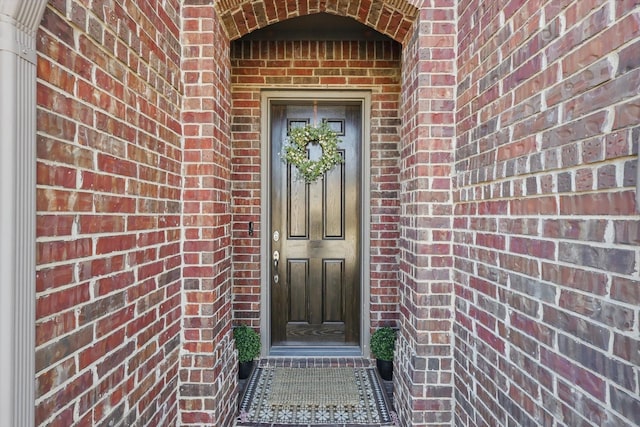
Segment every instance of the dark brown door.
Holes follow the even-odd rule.
[[[271,291],[272,345],[358,345],[360,322],[360,176],[362,136],[360,104],[343,104],[324,102],[300,102],[293,104],[272,104],[271,109],[271,248],[270,273]],[[317,125],[325,120],[342,140],[339,146],[345,162],[328,172],[315,183],[307,184],[296,176],[295,166],[287,165],[280,158],[289,128],[309,124]],[[307,153],[312,159],[320,157],[321,151],[317,145],[309,144]],[[276,251],[277,265],[273,258]]]

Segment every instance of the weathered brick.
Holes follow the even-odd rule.
[[[540,358],[542,363],[552,369],[572,383],[582,388],[595,397],[600,400],[604,400],[606,389],[604,381],[592,373],[575,365],[563,357],[553,353],[543,347]]]
[[[612,159],[622,157],[631,154],[637,146],[636,144],[629,144],[628,132],[623,131],[620,131],[606,135],[605,140],[605,159]],[[638,131],[634,128],[632,136]],[[632,140],[637,140],[637,138],[632,138]]]
[[[638,221],[628,220],[622,221],[614,221],[613,223],[615,236],[614,241],[616,243],[626,245],[637,245],[640,241],[640,225]]]
[[[626,336],[616,333],[614,336],[613,353],[624,360],[628,361],[637,366],[640,360],[640,340],[633,337]]]
[[[614,165],[607,165],[601,167],[597,169],[598,178],[597,183],[597,190],[615,188],[617,187],[617,167]]]
[[[595,272],[553,263],[542,263],[542,276],[543,280],[548,281],[565,288],[569,288],[578,289],[592,294],[601,296],[605,295],[607,287],[607,272]]]
[[[611,405],[615,410],[633,423],[640,424],[640,402],[636,397],[613,386],[609,386],[609,390],[611,401]]]
[[[604,419],[605,415],[603,408],[597,405],[595,399],[589,396],[570,382],[559,379],[557,388],[558,390],[557,394],[562,404],[562,412],[563,420],[567,422],[571,425],[584,425],[589,420],[597,421]]]
[[[634,375],[634,369],[632,365],[621,363],[610,357],[604,353],[594,349],[562,334],[558,334],[558,349],[560,353],[572,359],[591,371],[598,372],[630,391],[634,390],[635,386]]]
[[[41,320],[37,323],[36,334],[36,346],[39,346],[55,337],[63,336],[71,332],[77,328],[77,323],[75,317],[75,313],[69,311],[61,313],[51,317],[46,320]]]
[[[608,345],[611,334],[609,329],[599,325],[594,324],[593,322],[585,321],[578,317],[550,306],[543,306],[543,321],[551,326],[559,329],[570,335],[577,337],[602,349],[606,349]]]
[[[611,293],[611,297],[619,301],[633,305],[640,305],[640,282],[636,279],[628,279],[615,276],[612,278]]]
[[[637,69],[595,88],[568,102],[566,106],[567,114],[567,118],[570,119],[583,116],[585,114],[606,106],[613,102],[617,102],[631,97],[635,95],[632,88],[637,87],[640,83],[640,69]]]
[[[92,323],[97,319],[106,315],[108,315],[117,310],[124,307],[125,301],[125,296],[124,291],[116,294],[97,300],[80,308],[79,319],[79,325],[83,326],[88,323]]]
[[[530,255],[537,258],[548,259],[556,259],[556,246],[554,242],[550,241],[529,239],[518,237],[510,237],[509,250],[515,253]]]
[[[605,248],[574,243],[570,243],[561,242],[558,248],[559,256],[558,260],[580,266],[586,266],[600,269],[604,271],[611,271],[626,274],[631,274],[635,268],[635,253],[630,250]]]
[[[35,421],[39,424],[55,425],[61,427],[65,425],[69,425],[72,421],[74,416],[72,408],[62,411],[57,415],[52,418],[51,424],[48,424],[47,417],[56,410],[60,402],[64,402],[71,401],[78,397],[81,393],[92,385],[93,381],[92,376],[90,372],[86,372],[78,376],[61,388],[59,393],[43,399],[41,404],[35,409]]]
[[[560,196],[560,204],[559,202],[560,213],[564,215],[625,215],[634,214],[635,204],[632,191],[626,192],[619,192],[565,195]]]
[[[612,328],[616,328],[620,330],[631,330],[635,320],[634,312],[630,309],[622,306],[599,300],[598,298],[572,292],[562,291],[560,296],[559,305],[561,307],[586,316],[593,320],[603,323]]]
[[[69,335],[59,338],[55,341],[44,346],[36,350],[35,356],[36,372],[38,372],[54,365],[59,361],[71,356],[83,347],[91,343],[93,339],[93,332],[91,327],[84,328],[75,330]],[[42,388],[41,394],[48,392],[48,389]]]
[[[558,238],[585,241],[603,241],[605,236],[607,222],[603,220],[581,220],[568,218],[566,219],[553,219],[545,220],[543,226],[544,230],[543,235],[549,238]]]
[[[165,146],[179,141],[179,120],[180,62],[175,50],[179,43],[177,29],[161,8],[153,9],[141,4],[107,7],[101,1],[91,5],[71,1],[69,10],[62,14],[47,9],[41,30],[42,38],[39,43],[38,129],[41,136],[38,145],[38,210],[43,211],[67,211],[69,215],[39,217],[38,268],[38,359],[40,364],[55,364],[56,358],[73,357],[82,361],[77,373],[78,378],[92,377],[99,363],[116,369],[125,364],[132,349],[118,350],[113,331],[135,318],[135,307],[127,303],[123,289],[133,286],[137,275],[135,264],[139,260],[137,243],[154,245],[153,251],[165,244],[162,255],[170,266],[180,247],[167,245],[169,239],[179,243],[180,236],[167,228],[180,226],[174,220],[165,221],[167,230],[159,239],[123,235],[127,224],[124,214],[136,212],[138,196],[165,198],[161,205],[169,206],[167,199],[181,197],[178,188],[180,152]],[[65,414],[72,413],[79,396],[65,391],[73,382],[72,378],[52,380],[42,377],[40,395],[56,395],[55,407],[49,399],[41,398],[36,402],[39,425],[72,424]],[[96,401],[94,410],[86,416],[87,406],[82,406],[81,419],[95,425],[123,420],[124,413],[116,408]],[[175,399],[177,388],[160,402],[145,401],[149,420],[157,419],[154,413],[165,403]],[[104,382],[103,395],[118,391],[117,384]],[[161,67],[151,64],[150,51],[163,58]],[[161,29],[163,36],[155,41],[146,36]],[[73,262],[66,270],[60,263],[65,260]],[[141,113],[127,109],[126,105],[139,107]],[[154,215],[164,214],[164,207],[154,211]],[[148,334],[149,339],[163,330]],[[165,170],[175,175],[168,179]],[[74,312],[80,313],[77,325]],[[130,34],[144,34],[139,39]],[[128,68],[136,71],[126,76]],[[135,93],[143,95],[136,101]],[[145,146],[144,152],[135,145]],[[91,38],[102,42],[96,45]],[[123,341],[121,333],[116,341]]]
[[[510,320],[513,327],[532,337],[534,337],[536,342],[545,344],[549,344],[554,341],[555,334],[553,330],[537,321],[522,315],[514,311],[511,315]]]
[[[551,105],[570,99],[575,96],[600,84],[609,80],[613,77],[614,69],[613,65],[608,59],[602,59],[594,64],[582,69],[576,75],[563,79],[562,82],[552,87],[545,92],[547,102]]]

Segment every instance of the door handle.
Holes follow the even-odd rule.
[[[279,280],[278,267],[280,255],[278,251],[277,250],[273,252],[273,257],[272,255],[273,260],[273,264],[274,270],[273,280],[274,284],[278,284]]]

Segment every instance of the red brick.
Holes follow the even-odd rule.
[[[586,117],[582,119],[556,128],[544,134],[542,147],[546,148],[562,146],[574,141],[585,139],[600,134],[608,116],[606,112],[599,112]]]
[[[528,198],[510,201],[510,213],[513,215],[552,215],[557,213],[558,207],[556,198],[553,196],[546,196],[548,197]]]
[[[614,276],[611,291],[611,297],[622,302],[633,305],[640,305],[640,281],[618,277]]]
[[[509,250],[512,252],[531,256],[543,259],[550,259],[552,260],[556,258],[556,246],[554,242],[541,240],[528,239],[517,237],[510,237]]]
[[[74,222],[74,217],[70,215],[49,215],[41,214],[36,219],[36,228],[38,236],[66,236],[71,235]]]
[[[640,117],[640,100],[632,100],[616,106],[615,111],[615,119],[613,125],[613,129],[619,129],[636,125],[637,123],[637,118]],[[636,48],[640,49],[640,45]]]
[[[555,354],[548,350],[543,348],[541,351],[541,362],[565,378],[572,383],[580,387],[598,399],[603,401],[606,391],[606,387],[604,381],[590,372],[575,365],[563,357]]]
[[[613,353],[624,360],[628,361],[632,363],[637,366],[640,361],[640,340],[636,339],[636,338],[623,335],[617,333],[614,334]]]
[[[456,201],[453,238],[456,291],[462,297],[482,283],[486,289],[498,288],[498,299],[487,307],[486,298],[458,297],[455,323],[457,420],[466,425],[479,418],[486,424],[499,424],[497,416],[527,424],[552,424],[560,416],[565,423],[579,425],[586,422],[625,424],[637,402],[619,390],[635,388],[627,379],[629,366],[618,359],[629,361],[638,345],[616,333],[614,360],[605,356],[614,331],[636,331],[631,278],[637,267],[632,247],[636,244],[636,227],[624,217],[636,215],[632,189],[635,184],[635,162],[621,159],[634,157],[637,80],[636,35],[639,23],[631,2],[602,3],[595,0],[552,2],[515,0],[503,3],[472,1],[458,6],[457,146],[454,197]],[[468,314],[492,329],[480,308],[495,314],[511,313],[509,334],[498,327],[500,337],[510,343],[509,360],[501,361],[501,369],[510,374],[506,384],[485,364],[495,356],[490,345],[483,344],[477,335],[488,333],[470,322]],[[616,405],[613,411],[606,407],[607,387],[616,389]],[[508,212],[491,212],[486,206],[507,201]],[[537,61],[542,50],[546,62],[543,71]],[[550,350],[556,344],[569,360]],[[494,390],[511,390],[496,399]],[[476,396],[468,393],[470,383],[475,385]],[[538,414],[536,420],[526,418],[526,413]]]
[[[73,380],[56,383],[42,375],[42,397],[37,404],[38,425],[103,424],[133,419],[142,425],[175,424],[179,414],[184,424],[229,424],[235,415],[233,353],[229,338],[232,315],[259,326],[259,240],[241,235],[248,220],[259,226],[260,116],[259,91],[266,83],[318,86],[324,83],[364,87],[372,93],[372,324],[421,315],[419,324],[402,323],[398,363],[407,368],[407,377],[425,387],[400,381],[397,396],[398,412],[403,424],[451,423],[454,379],[457,420],[467,424],[472,420],[553,424],[560,416],[567,424],[632,419],[637,403],[610,369],[573,356],[565,360],[548,349],[573,337],[600,348],[610,343],[608,332],[590,321],[611,322],[604,317],[586,319],[585,297],[617,317],[630,294],[628,257],[635,243],[632,226],[610,220],[612,216],[635,216],[631,162],[634,153],[637,65],[633,55],[638,24],[634,1],[600,2],[595,0],[479,2],[434,1],[430,8],[376,1],[311,3],[263,1],[234,7],[233,2],[187,1],[179,6],[128,3],[126,8],[52,1],[38,36],[38,183],[38,242],[39,300],[59,296],[61,305],[39,321],[38,344],[44,349],[74,329],[74,310],[91,311],[94,301],[73,302],[72,289],[90,282],[92,298],[124,292],[135,305],[107,304],[115,318],[101,317],[89,324],[101,335],[127,324],[127,337],[151,343],[141,350],[122,345],[75,376],[90,379],[89,371],[108,375],[93,392],[93,383],[67,388]],[[275,43],[254,52],[228,49],[230,42],[249,31],[289,17],[318,12],[320,8],[367,23],[405,44],[381,51],[378,59],[352,42],[309,59],[314,42],[282,43],[284,49],[269,57]],[[436,289],[445,296],[454,284],[462,297],[455,314],[429,306],[434,300],[419,297]],[[529,331],[510,334],[500,320],[513,308],[548,330],[542,335],[517,316],[511,320]],[[180,314],[176,296],[183,285],[187,300],[182,361],[175,360]],[[614,359],[631,360],[636,346],[628,336],[614,336]],[[438,373],[427,371],[424,358],[411,358],[412,352],[436,354]],[[191,394],[211,396],[206,401],[177,396],[177,376]],[[219,317],[213,320],[199,313],[209,303],[202,293],[208,293]],[[165,360],[155,342],[162,341],[174,356]],[[135,354],[130,378],[122,381],[123,369]],[[610,408],[603,409],[603,380],[609,390]],[[567,383],[571,372],[579,376],[576,394]],[[561,264],[545,261],[558,246]],[[297,62],[289,77],[275,72],[289,68],[294,55]],[[423,228],[430,228],[431,243],[418,239]],[[254,297],[230,304],[232,294]],[[509,359],[496,357],[509,343]],[[167,317],[140,317],[139,310]],[[424,389],[439,399],[424,399]],[[112,395],[112,405],[97,395]],[[575,301],[568,289],[581,290]],[[123,395],[131,412],[124,415]],[[622,174],[624,191],[615,185]],[[208,351],[206,358],[189,351]],[[539,358],[527,352],[546,351]],[[609,282],[612,301],[605,296]]]
[[[626,132],[618,132],[606,135],[605,140],[605,159],[611,159],[620,157],[631,154],[631,149],[628,140],[628,136]]]
[[[178,204],[180,183],[179,112],[180,59],[175,49],[179,44],[176,24],[168,25],[179,15],[143,4],[130,4],[126,11],[119,7],[104,8],[97,1],[92,11],[77,2],[63,15],[48,10],[44,22],[54,34],[50,36],[45,29],[39,43],[38,129],[40,134],[38,146],[38,208],[41,212],[68,211],[69,215],[41,215],[38,219],[38,318],[39,360],[44,360],[47,352],[84,359],[87,366],[80,376],[96,369],[97,357],[106,356],[100,365],[109,369],[124,365],[131,350],[115,350],[115,342],[91,357],[71,345],[64,353],[61,346],[76,327],[74,312],[80,313],[82,322],[88,325],[77,338],[79,346],[89,344],[95,330],[98,337],[111,333],[113,328],[123,326],[135,317],[135,306],[125,307],[124,293],[115,293],[135,285],[136,274],[129,266],[135,263],[139,252],[138,243],[163,247],[161,258],[170,269],[179,250],[180,234],[168,230],[162,240],[157,234],[125,235],[126,214],[152,208],[153,215],[135,217],[128,222],[132,228],[178,227],[172,212],[178,213],[169,199]],[[71,424],[63,415],[73,411],[77,396],[38,403],[38,415],[43,425]],[[114,406],[103,406],[90,398],[82,406],[81,419],[97,424],[123,420],[124,415]],[[146,400],[145,407],[163,407],[163,399],[176,400],[176,388],[160,394],[162,387],[158,381],[157,392]],[[45,381],[41,393],[63,397],[68,380],[57,382]],[[130,33],[143,35],[129,44],[121,43],[111,31],[123,31],[119,35],[128,40]],[[104,384],[101,394],[122,393],[117,384]],[[161,68],[148,63],[150,51],[163,63]],[[83,31],[86,23],[91,34],[103,43],[95,44]],[[139,419],[160,420],[147,410]],[[158,328],[145,338],[151,339],[166,332]],[[155,41],[146,34],[163,34]],[[126,111],[126,104],[140,109]],[[67,259],[78,264],[59,264]],[[65,20],[67,12],[75,26]],[[139,195],[149,196],[138,204]],[[97,406],[91,412],[85,404]],[[166,385],[173,383],[168,373]],[[151,202],[150,197],[165,199]],[[89,291],[89,279],[95,288]],[[136,92],[145,98],[135,99]],[[63,28],[65,34],[55,34]],[[178,414],[172,410],[174,421]]]
[[[63,337],[58,337],[56,340],[38,348],[35,354],[35,367],[37,373],[53,366],[58,362],[74,355],[80,349],[90,344],[93,338],[91,327],[86,327],[81,329],[76,329],[70,334]],[[50,391],[44,387],[40,390],[43,394]],[[62,386],[66,385],[63,382]]]
[[[36,347],[54,338],[59,337],[71,332],[77,328],[77,322],[75,318],[75,314],[71,311],[66,311],[66,312],[52,316],[46,320],[39,321],[36,326]]]
[[[640,25],[634,15],[630,14],[615,23],[604,31],[599,32],[595,39],[589,41],[589,43],[583,43],[580,48],[568,55],[563,62],[563,65],[566,70],[565,73],[570,74],[581,68],[590,64],[593,59],[603,57],[605,52],[616,49],[629,40],[639,31]],[[606,11],[602,15],[606,16]]]
[[[577,268],[549,263],[542,263],[542,278],[546,281],[565,287],[577,289],[597,295],[604,296],[606,291],[607,275],[603,272],[598,272],[588,271]]]
[[[560,196],[560,213],[564,215],[632,215],[635,211],[635,204],[633,192],[628,191],[624,192],[600,193],[566,195]]]

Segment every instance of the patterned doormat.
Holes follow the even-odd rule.
[[[395,414],[390,411],[384,391],[373,368],[303,368],[259,367],[254,372],[247,385],[240,407],[240,415],[237,426],[302,425],[308,426],[319,425],[341,425],[394,426]]]

